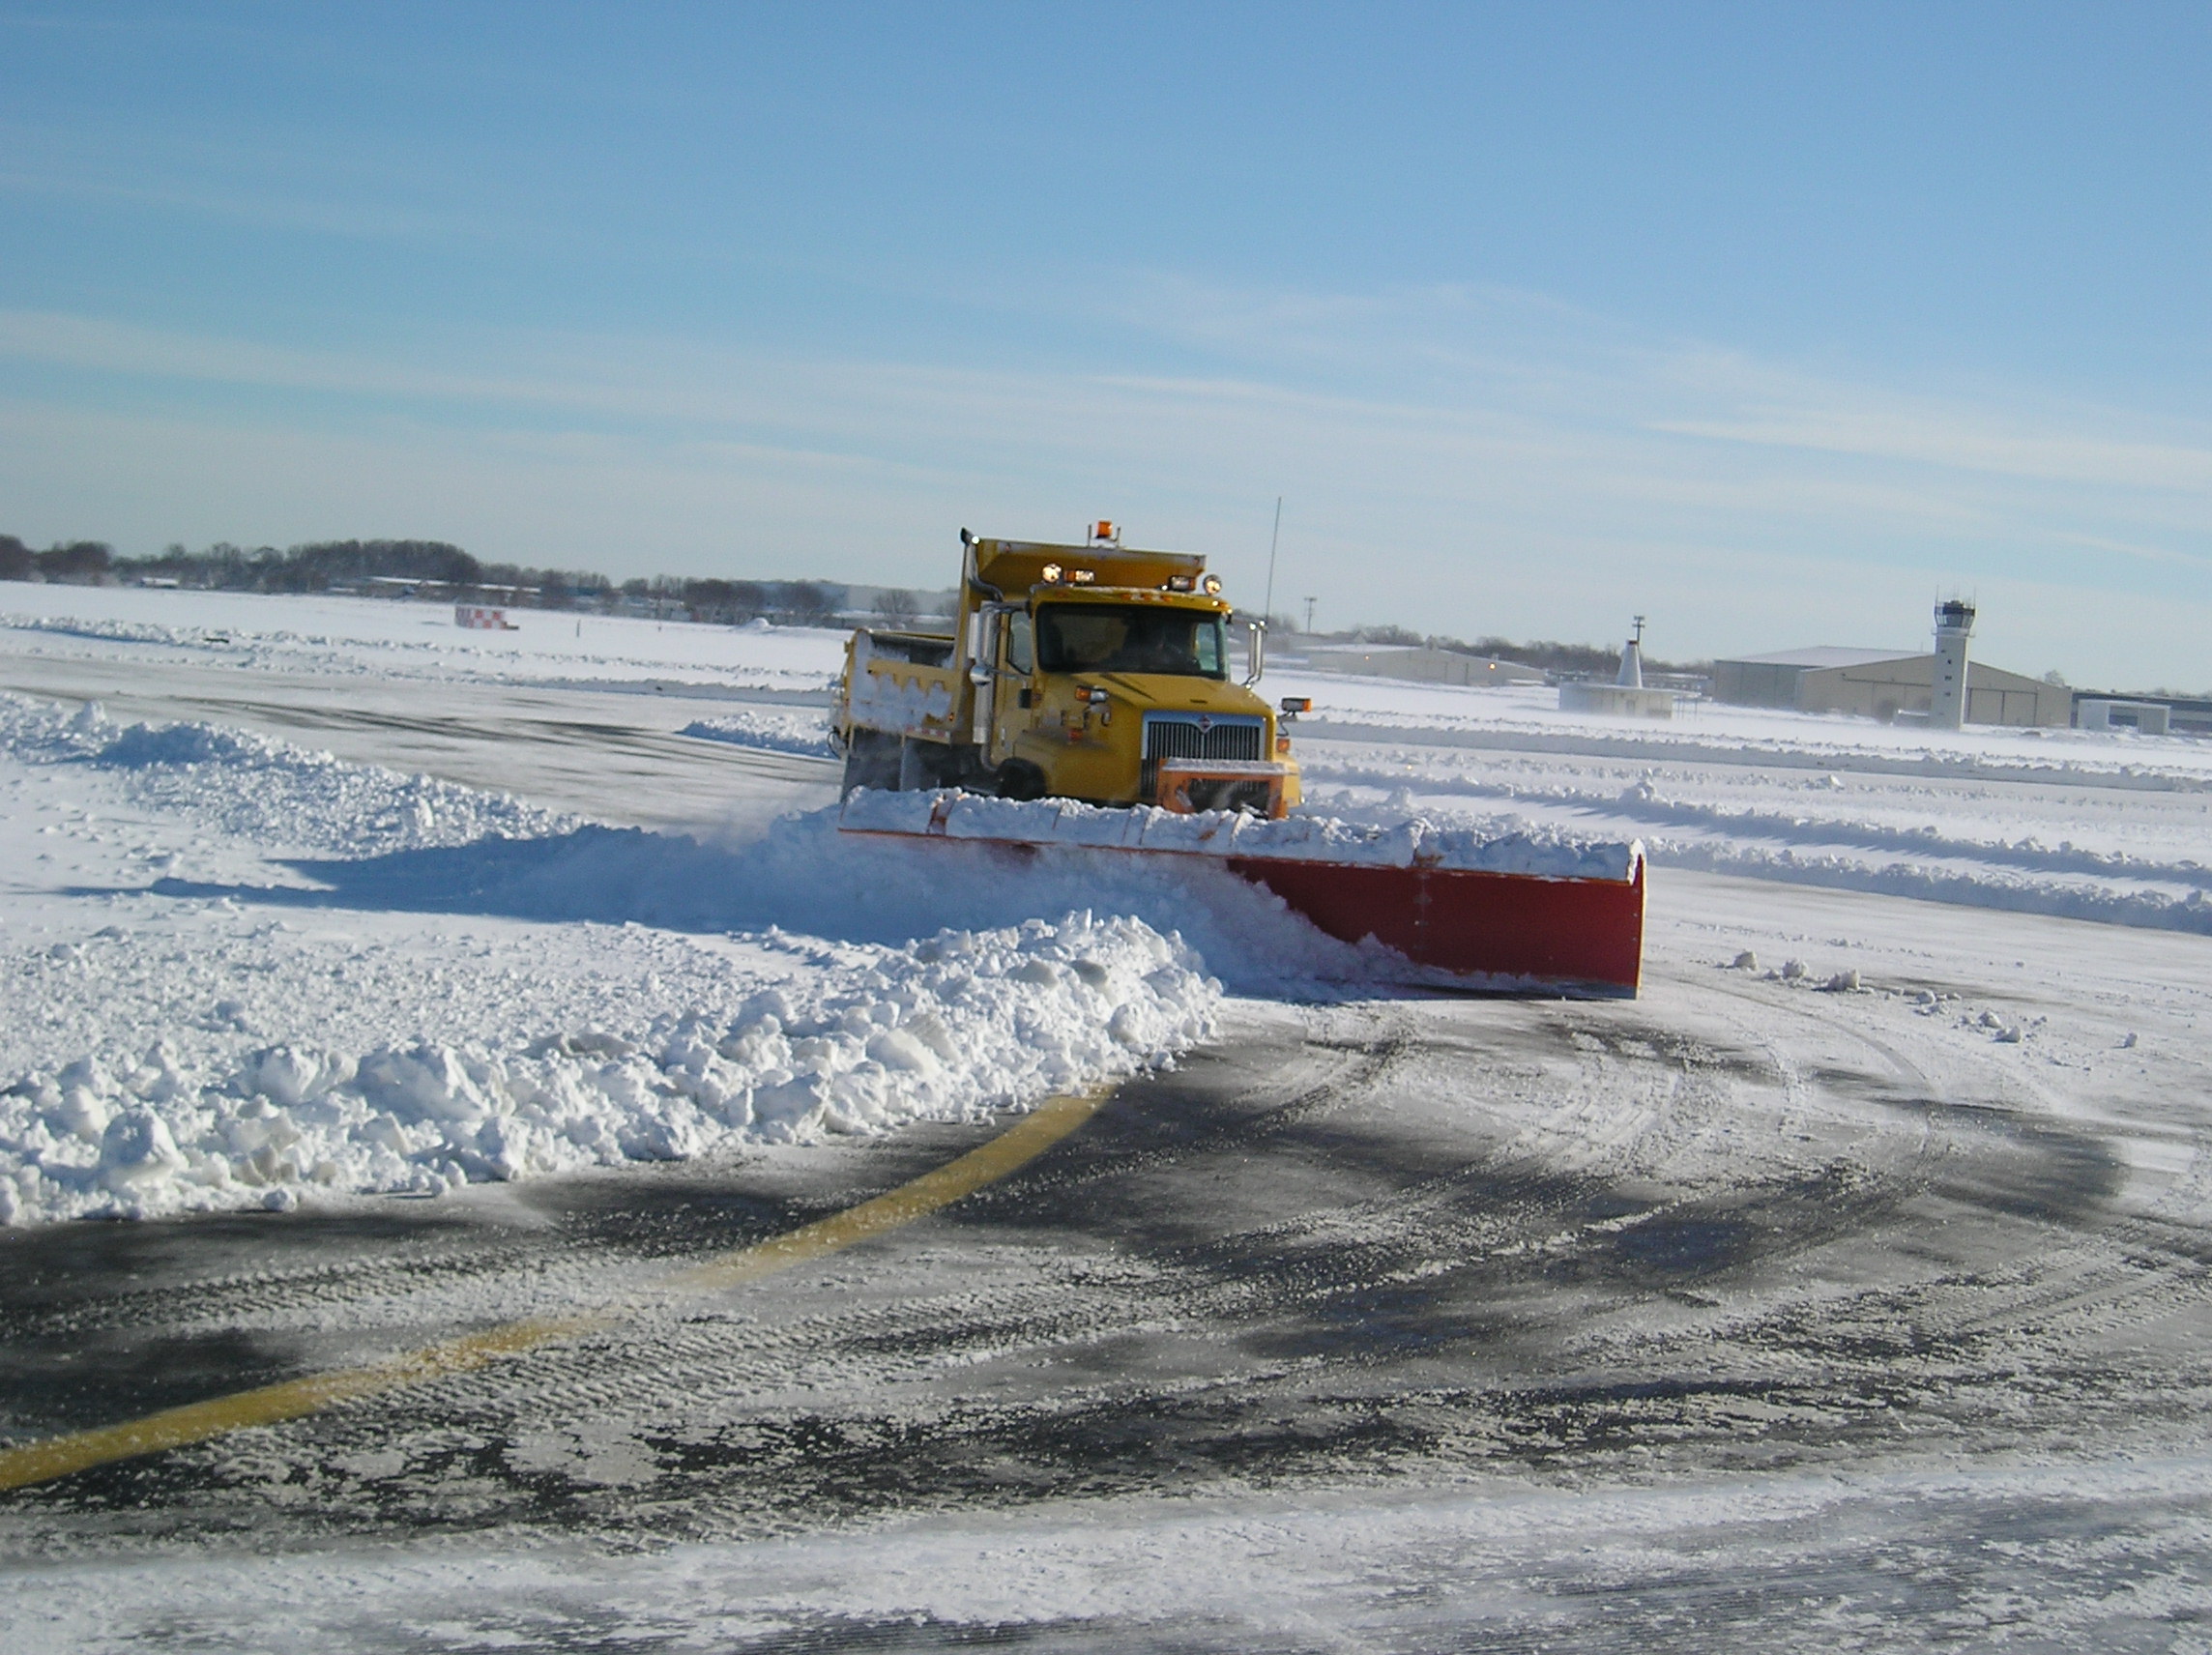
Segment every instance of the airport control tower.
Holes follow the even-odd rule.
[[[1968,642],[1976,613],[1972,603],[1956,597],[1940,601],[1936,610],[1936,639],[1930,721],[1933,727],[1954,730],[1962,728],[1967,706],[1967,671]]]

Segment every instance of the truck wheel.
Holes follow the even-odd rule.
[[[998,794],[1001,798],[1015,800],[1032,800],[1043,798],[1047,790],[1046,778],[1039,768],[1025,761],[1013,760],[1001,767],[998,777]]]

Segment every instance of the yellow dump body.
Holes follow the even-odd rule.
[[[1298,775],[1273,711],[1250,688],[1232,680],[1228,623],[1234,610],[1196,554],[965,537],[963,594],[950,634],[861,629],[852,636],[833,711],[833,725],[847,754],[847,785],[912,787],[958,785],[1022,798],[1059,796],[1110,804],[1155,803],[1178,809],[1243,808],[1277,817],[1298,801]]]

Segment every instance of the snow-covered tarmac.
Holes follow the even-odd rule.
[[[1627,1007],[1372,1000],[1344,956],[1231,883],[1195,893],[1044,859],[1025,872],[837,842],[818,816],[835,771],[805,755],[838,638],[534,617],[488,637],[412,605],[0,586],[0,708],[1,1191],[13,1190],[4,1427],[15,1440],[516,1315],[634,1295],[639,1263],[835,1206],[975,1138],[983,1110],[1186,1054],[1038,1172],[850,1263],[711,1315],[654,1312],[630,1337],[9,1499],[7,1645],[933,1647],[978,1638],[1067,1647],[2206,1647],[2207,1003],[2212,998],[2212,752],[2185,740],[1904,730],[1725,711],[1656,730],[1564,718],[1528,696],[1271,675],[1269,690],[1316,696],[1299,741],[1311,791],[1349,814],[1643,836],[1654,856],[1649,992]],[[88,1228],[52,1219],[199,1207],[256,1216]]]

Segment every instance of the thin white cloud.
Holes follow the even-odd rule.
[[[545,382],[454,373],[365,355],[273,346],[250,340],[160,329],[65,312],[0,309],[0,357],[109,373],[192,381],[217,385],[494,403],[551,399],[557,392]]]
[[[441,533],[490,556],[628,572],[809,568],[846,578],[926,579],[911,563],[962,522],[1043,534],[1103,512],[1244,566],[1264,557],[1266,507],[1288,492],[1286,581],[1339,620],[1401,621],[1450,632],[1609,636],[1623,606],[1668,607],[1677,653],[1810,641],[1889,641],[1939,581],[2018,579],[2023,592],[2071,591],[2033,653],[2083,673],[2093,641],[2056,648],[2082,616],[2153,594],[2165,677],[2186,677],[2212,594],[2201,447],[2194,430],[2043,406],[2032,422],[1998,410],[1823,381],[1784,366],[1581,326],[1574,312],[1488,296],[1428,294],[1266,308],[1234,360],[1194,374],[966,365],[775,354],[696,339],[510,333],[376,352],[299,348],[60,312],[0,311],[0,362],[42,363],[40,400],[0,397],[0,486],[21,533],[94,534],[154,545],[172,537],[283,539],[360,532]],[[1267,363],[1266,326],[1369,341],[1369,368],[1338,373],[1317,349],[1278,374]],[[1417,336],[1436,306],[1502,330]],[[1511,335],[1510,317],[1534,309],[1557,336]],[[1450,372],[1386,372],[1400,348]],[[218,385],[265,394],[214,401],[198,390]]]
[[[1114,314],[1164,336],[1288,369],[1353,364],[1367,382],[1398,377],[1417,364],[1423,389],[1434,396],[1436,373],[1461,374],[1472,398],[1506,398],[1523,409],[1598,425],[1632,423],[1651,432],[1703,440],[2020,478],[2212,495],[2212,423],[2142,421],[2107,408],[2055,404],[2041,394],[2014,389],[1999,408],[1820,376],[1701,341],[1656,341],[1638,337],[1615,321],[1540,295],[1510,289],[1434,285],[1347,297],[1207,286],[1182,277],[1146,276]]]
[[[1735,443],[1904,461],[1918,465],[1985,472],[2023,479],[2061,480],[2196,493],[2212,492],[2212,449],[2167,443],[2129,443],[2085,434],[2007,429],[1973,415],[1939,416],[1895,408],[1878,411],[1804,411],[1746,420],[1653,421],[1651,429]]]
[[[435,165],[397,165],[389,146],[350,145],[335,134],[309,129],[276,137],[229,135],[214,123],[195,131],[149,130],[114,114],[96,125],[61,124],[0,115],[0,194],[47,197],[126,208],[151,208],[172,216],[363,241],[391,240],[467,242],[483,239],[485,213],[436,201]]]
[[[454,226],[434,215],[395,208],[387,204],[342,203],[275,190],[217,189],[202,186],[127,184],[107,179],[0,169],[0,192],[57,196],[222,219],[268,228],[300,230],[359,240],[420,238],[452,233]]]

